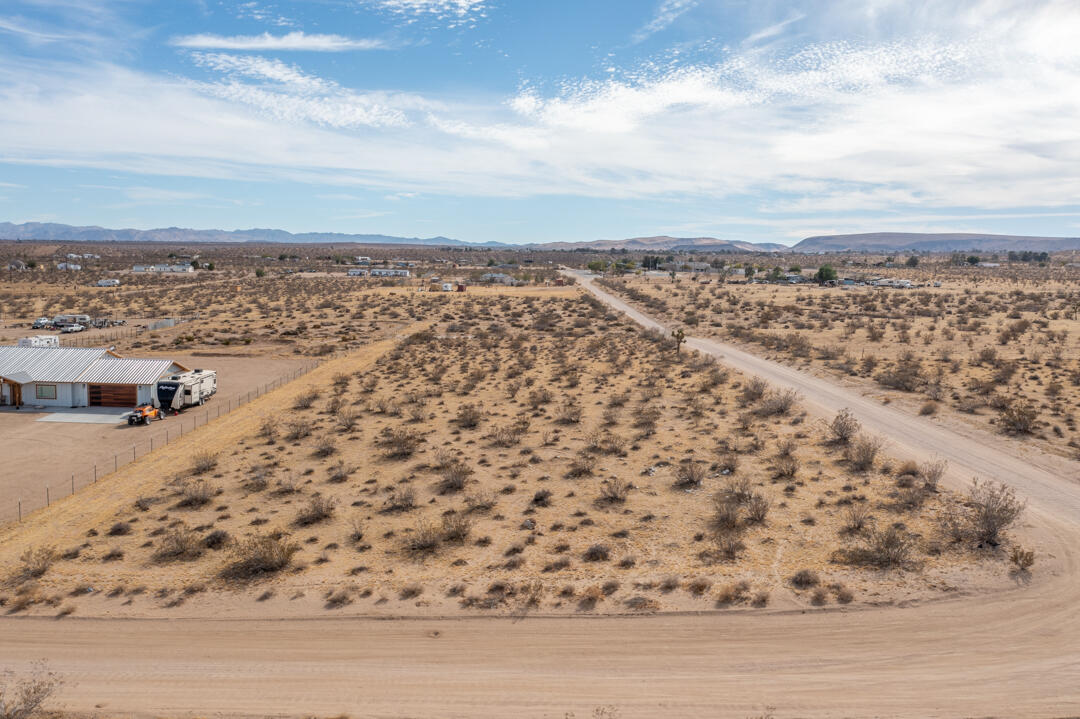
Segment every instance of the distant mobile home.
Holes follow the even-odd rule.
[[[133,272],[142,273],[194,273],[194,267],[189,264],[178,264],[176,265],[162,264],[160,265],[133,265]]]
[[[371,277],[411,277],[411,272],[406,269],[396,269],[377,268],[370,270]]]
[[[97,287],[115,287],[120,285],[120,281],[117,279],[102,279],[97,282]]]
[[[347,272],[347,276],[356,277],[360,277],[367,276],[368,271],[363,269],[349,269]]]

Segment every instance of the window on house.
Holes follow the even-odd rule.
[[[35,393],[36,399],[43,400],[53,400],[57,399],[57,386],[48,384],[37,384],[35,387]]]

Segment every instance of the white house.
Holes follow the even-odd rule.
[[[355,263],[358,265],[371,265],[371,258],[366,256],[355,256]]]
[[[189,264],[183,264],[173,265],[163,264],[161,265],[133,265],[133,272],[142,273],[194,273],[194,267]]]
[[[58,335],[36,335],[34,336],[20,338],[17,343],[17,347],[60,347]]]
[[[357,277],[367,276],[368,271],[363,269],[349,269],[346,276]]]
[[[122,358],[110,351],[100,348],[93,348],[0,346],[0,405],[62,407],[105,406],[131,407],[152,401],[153,387],[159,378],[188,369],[170,360]]]
[[[82,268],[80,264],[69,262],[62,262],[57,264],[57,270],[76,271],[80,271]]]
[[[410,270],[405,269],[374,268],[370,270],[370,275],[373,277],[410,277],[411,275]]]
[[[120,285],[120,281],[117,279],[102,279],[97,282],[97,287],[115,287]]]

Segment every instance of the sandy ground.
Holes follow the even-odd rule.
[[[41,422],[36,420],[48,414],[47,410],[5,410],[0,413],[0,437],[4,438],[4,469],[0,474],[0,523],[16,516],[18,499],[23,499],[24,510],[45,504],[45,486],[50,486],[50,498],[54,500],[70,494],[73,473],[76,490],[93,481],[95,463],[100,477],[114,469],[114,455],[122,455],[116,462],[131,461],[133,446],[137,457],[149,452],[152,438],[156,447],[163,446],[168,431],[170,438],[179,433],[181,423],[187,432],[197,420],[201,427],[204,412],[216,413],[234,407],[237,398],[291,373],[310,361],[301,359],[256,359],[221,356],[214,357],[168,354],[163,355],[185,366],[215,369],[219,374],[219,394],[203,409],[145,427],[129,427],[126,423],[113,425]],[[161,353],[143,353],[144,357]]]
[[[1074,610],[1080,594],[1077,540],[1080,536],[1080,468],[1074,462],[1044,455],[1019,457],[992,435],[960,434],[895,410],[827,382],[712,341],[690,339],[690,347],[722,355],[725,362],[801,392],[808,407],[823,417],[849,406],[866,426],[888,435],[895,447],[915,457],[935,454],[951,461],[950,483],[956,487],[975,474],[1008,482],[1029,498],[1032,530],[1051,569],[1037,563],[1030,585],[1018,580],[1016,590],[899,608],[657,616],[646,618],[544,618],[382,621],[367,620],[193,621],[4,619],[0,623],[0,651],[10,667],[21,672],[42,657],[69,679],[56,704],[78,712],[144,716],[214,714],[239,716],[337,714],[378,717],[639,717],[756,716],[775,706],[775,716],[1071,716],[1080,712],[1080,618]],[[646,324],[652,320],[623,306],[631,317]],[[618,308],[619,300],[597,293]]]

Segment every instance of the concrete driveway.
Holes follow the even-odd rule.
[[[101,407],[85,407],[83,408],[62,408],[52,410],[35,421],[40,422],[50,422],[96,424],[116,424],[124,421],[123,416],[130,412],[131,408]]]

